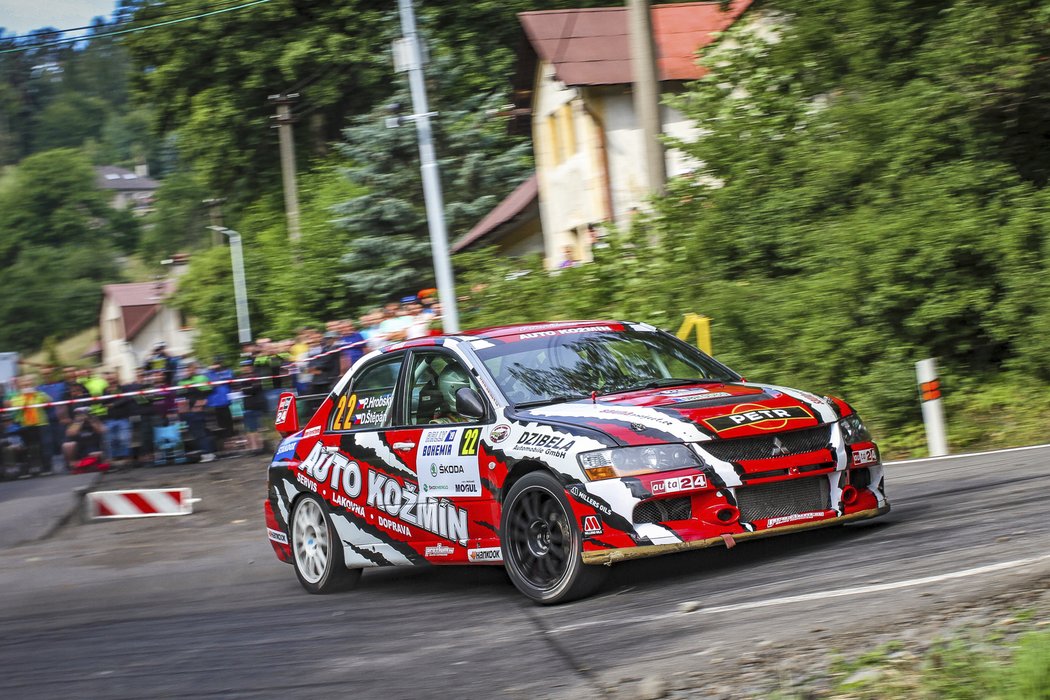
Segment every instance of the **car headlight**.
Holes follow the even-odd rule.
[[[871,435],[856,412],[838,421],[846,444],[853,444],[871,441]]]
[[[702,463],[692,450],[681,444],[658,444],[644,446],[606,449],[582,453],[577,457],[581,467],[591,481],[651,473],[676,469],[702,466]]]

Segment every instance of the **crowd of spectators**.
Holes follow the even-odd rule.
[[[365,314],[358,320],[329,321],[323,328],[301,327],[294,338],[278,340],[263,338],[242,345],[237,358],[213,357],[206,366],[196,358],[171,355],[164,343],[158,342],[130,382],[121,382],[116,372],[101,368],[35,366],[23,363],[23,372],[6,386],[0,412],[0,479],[10,476],[149,465],[173,460],[208,462],[226,454],[264,451],[270,431],[264,429],[264,416],[272,416],[281,392],[291,390],[300,395],[326,394],[341,375],[361,356],[388,343],[440,333],[440,307],[429,289],[417,296],[407,297]]]

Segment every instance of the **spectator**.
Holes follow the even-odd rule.
[[[169,354],[166,349],[166,345],[163,341],[159,341],[155,344],[153,352],[147,359],[143,367],[146,371],[162,371],[164,376],[165,386],[171,386],[175,384],[179,367],[179,363],[177,359]]]
[[[131,454],[131,417],[136,409],[134,399],[129,396],[118,396],[106,400],[104,405],[106,416],[103,424],[105,428],[105,452],[110,462],[114,467],[121,468],[128,466]],[[107,373],[105,378],[107,383],[105,393],[110,396],[118,395],[126,393],[126,388],[119,384],[116,373]]]
[[[561,269],[573,267],[577,264],[575,257],[575,248],[571,245],[566,245],[563,249],[563,254],[564,258],[557,268]]]
[[[366,341],[363,335],[358,332],[352,320],[342,320],[338,329],[340,333],[339,343],[342,347],[340,354],[340,362],[339,373],[341,377],[354,363],[364,355]]]
[[[406,331],[413,321],[408,315],[405,305],[391,302],[387,304],[383,312],[384,318],[379,325],[378,330],[384,344],[404,340],[406,336]],[[407,299],[414,300],[414,296]]]
[[[66,439],[63,445],[63,452],[68,463],[74,472],[92,468],[103,470],[109,468],[103,458],[103,438],[105,434],[105,427],[99,419],[91,413],[88,407],[81,406],[74,409],[73,418],[65,433]]]
[[[319,353],[310,360],[310,373],[311,379],[308,391],[312,394],[328,393],[337,380],[339,375],[340,355],[336,343],[339,337],[335,331],[325,333]]]
[[[241,383],[240,393],[242,394],[243,422],[246,438],[246,448],[253,454],[259,454],[263,448],[263,442],[259,430],[260,419],[268,406],[264,390],[258,381],[254,380]],[[249,361],[242,360],[239,370],[241,377],[258,377],[259,366]]]
[[[195,449],[201,453],[201,462],[210,462],[216,459],[213,441],[207,427],[207,396],[210,388],[206,386],[192,386],[207,383],[207,378],[200,370],[198,365],[194,360],[188,363],[186,376],[179,384],[182,393],[181,412],[194,443]]]
[[[48,418],[45,409],[36,405],[50,402],[48,395],[36,389],[32,376],[24,375],[17,379],[17,392],[8,397],[8,407],[19,409],[13,412],[13,422],[18,426],[17,434],[26,452],[26,456],[31,465],[35,465],[38,474],[51,474],[51,456],[45,450],[45,431],[49,430]]]
[[[53,472],[61,472],[65,470],[64,460],[62,456],[62,445],[64,441],[65,426],[69,423],[67,405],[47,407],[46,411],[49,425],[45,432],[46,452],[51,460],[51,467]],[[50,401],[57,402],[66,400],[68,396],[67,386],[61,371],[53,367],[44,367],[43,372],[44,383],[38,387],[40,391],[48,395]]]
[[[208,394],[206,403],[218,428],[220,439],[224,440],[233,436],[233,420],[230,406],[231,402],[230,393],[232,388],[229,383],[214,384]],[[226,382],[233,379],[233,372],[224,366],[221,357],[215,357],[213,363],[205,374],[209,382]]]

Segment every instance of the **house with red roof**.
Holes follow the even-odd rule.
[[[164,343],[169,354],[179,356],[190,353],[195,332],[182,312],[167,303],[176,288],[176,279],[163,279],[158,281],[103,285],[104,294],[100,312],[100,336],[101,363],[104,368],[117,371],[122,381],[131,381],[137,367],[141,367],[159,343]]]
[[[642,131],[634,109],[627,7],[526,12],[518,14],[528,45],[519,57],[515,96],[515,114],[527,116],[535,157],[535,177],[528,180],[452,246],[455,252],[494,242],[506,253],[542,249],[550,269],[559,266],[569,250],[577,261],[590,258],[588,226],[609,222],[623,225],[645,203],[648,191]],[[651,13],[658,75],[663,94],[681,91],[686,82],[702,77],[706,71],[697,64],[697,54],[740,18],[753,0],[734,0],[730,2],[691,2],[652,6]],[[666,104],[661,106],[662,133],[687,140],[697,137],[695,125]],[[695,168],[682,153],[669,148],[665,154],[668,177],[675,177]]]

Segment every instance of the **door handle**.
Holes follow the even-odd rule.
[[[408,441],[410,442],[397,442],[393,444],[393,449],[396,451],[408,451],[415,447],[417,443]]]

